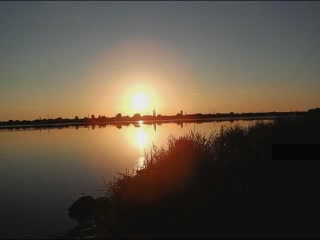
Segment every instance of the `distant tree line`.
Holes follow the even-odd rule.
[[[141,120],[148,121],[174,121],[181,120],[185,121],[190,120],[200,120],[220,118],[230,118],[265,117],[297,116],[314,115],[320,115],[320,108],[316,108],[314,109],[310,109],[307,111],[276,112],[261,112],[255,113],[251,112],[247,113],[236,113],[232,112],[228,113],[219,113],[211,114],[213,113],[205,114],[201,113],[191,114],[183,114],[183,111],[178,112],[176,115],[164,115],[158,114],[157,116],[149,115],[142,115],[138,113],[134,114],[131,118],[129,115],[124,116],[120,113],[116,114],[116,116],[112,117],[101,116],[95,117],[95,115],[91,115],[91,118],[88,117],[80,118],[76,115],[73,119],[63,118],[59,117],[54,119],[41,119],[41,118],[33,120],[12,120],[0,122],[0,126],[16,126],[20,125],[24,126],[31,125],[41,125],[64,124],[98,124],[102,123],[125,122],[132,122]]]

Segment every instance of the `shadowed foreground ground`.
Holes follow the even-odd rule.
[[[165,149],[154,147],[147,157],[145,168],[134,175],[123,175],[107,186],[106,197],[95,199],[88,196],[77,200],[69,210],[69,216],[78,221],[79,225],[62,238],[202,238],[225,237],[320,237],[319,203],[319,161],[272,161],[272,143],[319,143],[319,118],[315,116],[297,120],[280,119],[270,124],[258,123],[248,128],[237,126],[222,130],[220,134],[214,134],[206,138],[197,133],[191,133],[177,139],[171,136]]]

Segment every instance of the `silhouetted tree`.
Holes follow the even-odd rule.
[[[133,118],[136,119],[140,119],[141,117],[142,116],[138,113],[134,114]]]
[[[116,116],[116,118],[121,118],[122,116],[121,112],[120,114],[119,112]]]

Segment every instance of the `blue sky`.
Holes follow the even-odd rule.
[[[134,113],[127,103],[130,99],[128,91],[138,86],[150,89],[150,97],[158,112],[165,114],[175,114],[182,109],[188,112],[215,112],[278,111],[303,110],[319,106],[320,100],[319,62],[320,50],[320,2],[199,2],[195,1],[179,2],[109,2],[69,1],[71,2],[0,2],[0,120],[19,119],[34,119],[40,116],[63,117],[86,116],[90,114],[112,116],[119,112],[130,115]]]

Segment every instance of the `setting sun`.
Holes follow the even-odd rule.
[[[135,94],[132,98],[131,105],[132,103],[132,109],[136,111],[142,111],[146,110],[149,106],[149,97],[145,94],[140,92],[140,93]]]

